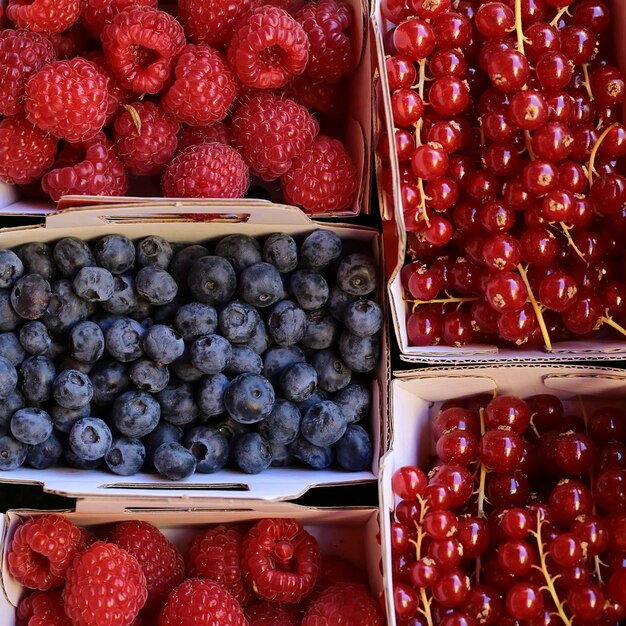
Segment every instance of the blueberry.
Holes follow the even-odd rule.
[[[13,286],[17,279],[19,279],[24,273],[24,266],[21,260],[15,252],[5,249],[0,249],[0,288],[5,288]]]
[[[4,357],[14,365],[14,367],[19,367],[19,366],[27,356],[27,354],[23,348],[16,333],[11,332],[0,333],[0,356]]]
[[[369,416],[371,401],[371,395],[369,389],[362,384],[351,384],[337,392],[333,398],[333,401],[338,404],[349,425],[361,421]]]
[[[376,288],[377,282],[377,269],[373,257],[359,253],[355,253],[343,258],[340,262],[337,269],[337,285],[344,291],[352,295],[359,296],[364,296],[372,292]]]
[[[173,300],[177,294],[178,288],[176,282],[170,274],[160,267],[156,265],[149,265],[140,269],[135,278],[135,287],[139,295],[148,302],[155,305],[163,305]]]
[[[90,303],[83,300],[74,292],[72,282],[66,279],[60,279],[51,284],[51,297],[46,311],[41,320],[51,333],[61,334],[70,330],[75,324],[88,318],[92,310]]]
[[[191,245],[183,248],[178,252],[175,253],[170,264],[169,271],[179,286],[179,291],[187,284],[187,278],[192,265],[199,258],[210,255],[208,249],[201,245]]]
[[[329,288],[325,279],[317,272],[306,270],[299,270],[290,275],[289,281],[289,290],[294,298],[303,309],[310,310],[320,309],[325,305],[329,295]]]
[[[75,277],[73,283],[74,290],[79,297],[89,302],[102,302],[110,299],[115,291],[115,282],[113,274],[104,268],[98,267],[82,267]]]
[[[33,403],[38,403],[46,401],[50,399],[52,395],[52,388],[56,375],[56,370],[52,361],[48,358],[44,356],[31,356],[24,360],[20,367],[21,389],[22,393],[27,400]],[[6,378],[0,373],[0,384]],[[0,372],[2,371],[2,360],[0,360]]]
[[[57,371],[70,370],[76,370],[86,375],[89,375],[95,363],[86,363],[77,360],[70,355],[66,353],[54,361],[55,367]]]
[[[256,309],[245,303],[238,301],[233,301],[225,306],[220,312],[218,317],[220,330],[223,336],[231,343],[244,344],[248,342],[255,332],[260,319],[259,314]]]
[[[104,335],[100,327],[95,323],[91,321],[82,321],[77,324],[70,330],[69,337],[69,348],[71,356],[77,360],[86,363],[92,363],[101,358],[104,353],[105,345]]]
[[[334,350],[329,349],[316,352],[311,356],[310,361],[317,373],[318,377],[318,387],[330,393],[336,392],[345,387],[350,383],[352,375],[351,369],[345,364]]]
[[[210,421],[210,425],[218,430],[224,435],[231,446],[231,453],[232,451],[232,444],[243,435],[252,431],[252,426],[250,425],[243,424],[232,419],[228,414],[224,413]]]
[[[231,351],[231,355],[226,365],[224,372],[229,375],[237,375],[243,373],[252,373],[261,374],[263,367],[263,362],[260,356],[250,348],[245,346],[233,345]]]
[[[231,346],[227,339],[219,335],[213,334],[201,337],[195,340],[191,346],[191,359],[194,366],[201,371],[207,374],[216,374],[224,370],[231,355]]]
[[[145,448],[142,442],[136,438],[124,437],[116,437],[113,441],[111,446],[104,458],[106,464],[111,471],[117,475],[128,476],[136,474],[142,467],[146,458],[146,453]]]
[[[338,333],[337,323],[331,315],[324,309],[306,311],[306,324],[305,333],[301,341],[302,346],[315,350],[322,350],[331,347],[335,341]]]
[[[329,296],[326,307],[333,317],[337,320],[343,322],[347,306],[357,300],[357,296],[347,293],[336,285],[331,285]]]
[[[84,460],[91,461],[103,458],[111,447],[112,439],[112,434],[109,427],[103,420],[93,417],[84,417],[76,421],[72,427],[69,434],[69,444],[73,452],[80,458]]]
[[[304,337],[306,328],[306,315],[304,311],[292,301],[286,300],[282,300],[273,307],[267,322],[267,328],[270,335],[276,344],[285,346],[296,344]]]
[[[173,329],[169,326],[159,324],[155,324],[146,331],[143,337],[143,345],[144,351],[147,357],[161,364],[168,364],[173,362],[183,354],[185,345],[181,336]]]
[[[305,357],[302,351],[296,346],[287,346],[285,347],[271,347],[263,356],[263,369],[262,374],[273,384],[278,384],[283,370],[294,363],[305,362]]]
[[[276,444],[270,443],[270,446],[272,457],[271,467],[282,467],[290,465],[292,461],[292,455],[287,445],[281,444]]]
[[[234,445],[234,459],[239,469],[249,474],[256,474],[262,472],[270,466],[272,459],[271,448],[269,443],[258,433],[246,433],[237,440]]]
[[[238,234],[234,234],[225,237],[218,242],[215,249],[215,254],[229,261],[237,273],[249,266],[258,263],[262,261],[260,244],[253,238],[247,235]]]
[[[192,422],[199,414],[199,409],[194,399],[194,391],[190,384],[179,381],[173,381],[162,391],[157,394],[157,399],[161,408],[161,418],[175,425],[183,425]]]
[[[186,382],[193,382],[198,380],[205,374],[195,367],[192,362],[190,349],[186,346],[183,355],[171,364],[168,366],[173,375]]]
[[[81,459],[70,447],[65,450],[64,456],[66,463],[71,467],[84,470],[92,470],[97,469],[103,464],[103,458],[93,460]]]
[[[136,321],[126,317],[122,317],[114,322],[105,334],[105,344],[107,352],[115,359],[122,362],[129,362],[137,359],[143,355],[143,337],[145,333],[144,327]]]
[[[51,434],[53,430],[53,424],[52,419],[48,413],[41,409],[29,407],[25,407],[16,411],[11,417],[10,426],[11,433],[17,440],[29,445],[36,445],[45,441]]]
[[[59,273],[56,265],[54,261],[51,247],[47,244],[39,242],[29,242],[18,249],[17,254],[23,264],[25,274],[38,274],[50,282],[56,279]]]
[[[322,268],[330,264],[341,256],[342,252],[342,243],[340,238],[333,232],[319,229],[311,233],[304,241],[301,246],[300,252],[302,260],[306,266],[317,269]]]
[[[352,333],[360,337],[366,337],[374,334],[382,328],[383,320],[383,315],[381,307],[376,303],[367,299],[360,299],[346,306],[344,321],[346,328]]]
[[[359,425],[353,424],[348,426],[346,432],[336,444],[335,448],[337,460],[340,466],[349,471],[362,471],[370,467],[373,459],[373,447],[368,433]]]
[[[59,436],[53,431],[47,439],[43,442],[29,447],[27,455],[27,462],[33,469],[47,469],[56,465],[63,455],[64,446]]]
[[[73,279],[82,267],[97,265],[90,246],[84,241],[75,237],[66,237],[58,241],[53,249],[53,258],[63,277]]]
[[[136,259],[138,266],[143,267],[153,265],[166,270],[169,266],[174,254],[171,245],[167,241],[160,237],[155,235],[150,235],[137,243],[136,250]]]
[[[183,430],[179,427],[164,421],[161,421],[152,432],[142,438],[142,442],[145,448],[146,454],[146,464],[152,466],[152,460],[154,456],[154,452],[164,443],[171,442],[181,443],[183,436]]]
[[[198,302],[191,302],[180,307],[173,322],[176,329],[185,341],[193,341],[199,337],[206,335],[213,334],[217,328],[218,324],[218,318],[216,310],[210,305]]]
[[[317,388],[313,394],[309,398],[303,402],[297,403],[298,409],[300,410],[301,414],[305,414],[308,409],[315,404],[325,401],[330,400],[331,398],[330,394],[318,388]]]
[[[128,391],[117,397],[112,406],[112,419],[118,431],[126,436],[140,438],[150,433],[159,422],[161,414],[159,402],[150,394],[142,391]]]
[[[113,282],[113,292],[111,296],[108,300],[101,303],[101,308],[112,314],[119,315],[127,315],[133,312],[137,308],[139,300],[139,296],[136,290],[134,280],[131,276],[125,275],[115,275]]]
[[[247,346],[260,355],[266,352],[271,345],[272,341],[267,332],[266,326],[263,320],[259,320],[255,332],[247,343]]]
[[[303,402],[311,396],[316,389],[317,383],[317,373],[314,367],[307,363],[300,362],[291,365],[284,369],[280,376],[280,388],[283,396],[288,400],[295,403]]]
[[[61,432],[65,433],[69,433],[73,425],[78,419],[92,415],[91,407],[91,403],[85,405],[77,409],[69,409],[61,406],[55,403],[51,403],[49,410],[55,428]]]
[[[52,387],[52,394],[56,403],[69,409],[77,409],[85,405],[90,403],[93,396],[93,387],[90,378],[81,372],[76,370],[69,369],[61,372],[56,378]]]
[[[3,399],[0,403],[0,428],[8,428],[12,415],[18,410],[24,407],[26,403],[22,394],[18,390],[14,390],[8,397]]]
[[[261,262],[249,266],[242,271],[240,275],[240,280],[239,289],[241,297],[249,304],[258,308],[267,307],[272,305],[283,297],[284,290],[281,276],[276,267],[268,263]]]
[[[192,475],[196,469],[196,458],[191,452],[177,442],[165,442],[154,452],[153,462],[155,469],[163,476],[171,480],[182,480]]]
[[[108,270],[113,274],[122,274],[131,269],[135,261],[135,248],[133,244],[127,237],[117,234],[111,234],[103,237],[98,241],[94,247],[95,258],[98,265]]]
[[[18,279],[13,286],[11,294],[11,303],[16,313],[24,319],[33,320],[37,319],[44,315],[48,306],[51,295],[51,287],[49,282],[41,276],[36,274],[28,274]]]
[[[183,442],[184,446],[190,450],[197,462],[196,471],[200,473],[213,473],[223,468],[227,461],[229,456],[229,445],[227,439],[221,432],[214,428],[206,425],[201,425],[191,429],[185,434]]]
[[[333,452],[332,448],[328,446],[324,447],[320,447],[309,442],[303,437],[299,437],[296,441],[289,445],[288,449],[293,456],[302,462],[314,469],[326,469],[333,463]]]
[[[234,420],[247,424],[258,422],[264,419],[273,407],[275,399],[274,389],[268,380],[261,375],[245,373],[241,374],[231,381],[224,395],[224,403],[227,411]]]
[[[162,390],[169,384],[170,378],[170,374],[167,366],[156,363],[147,359],[142,359],[134,361],[130,367],[129,374],[130,378],[137,388],[144,391],[152,393],[156,393]]]
[[[22,324],[23,320],[14,310],[11,303],[11,290],[7,289],[0,289],[0,331],[5,331],[16,330]]]
[[[340,337],[339,346],[339,350],[342,358],[346,364],[353,370],[360,373],[372,371],[379,363],[380,345],[378,334],[366,337],[359,337],[345,330]]]
[[[197,403],[201,412],[206,416],[210,417],[219,415],[225,411],[224,400],[224,395],[229,384],[229,380],[222,373],[203,377],[199,382],[197,388]]]
[[[277,399],[272,410],[263,421],[259,423],[259,432],[270,444],[289,444],[296,440],[300,431],[301,415],[296,405],[286,400],[281,399]]]
[[[108,406],[114,401],[116,397],[128,389],[131,383],[126,366],[122,363],[111,360],[104,360],[98,362],[94,367],[90,375],[94,391],[92,401],[95,406]]]
[[[152,325],[153,321],[151,317],[154,307],[151,303],[139,296],[133,310],[128,315],[130,318],[140,322],[145,329],[149,328]]]
[[[45,325],[39,321],[29,321],[20,328],[19,335],[19,339],[20,343],[26,352],[33,355],[41,355],[47,353],[51,346],[52,340]]]
[[[269,236],[263,247],[263,260],[273,265],[282,273],[287,273],[292,271],[297,267],[298,261],[298,249],[295,241],[290,235],[282,233],[276,233]]]
[[[182,306],[188,302],[188,300],[182,296],[180,293],[170,302],[164,305],[152,307],[152,317],[155,324],[162,324],[164,325],[173,326],[177,313]]]
[[[237,279],[236,274],[231,264],[220,256],[206,256],[198,259],[192,265],[188,275],[187,282],[189,289],[195,298],[201,302],[213,305],[227,302],[231,300],[237,288]]]
[[[0,471],[10,471],[18,468],[25,462],[29,449],[27,445],[15,439],[9,433],[0,433]]]
[[[321,447],[329,446],[335,443],[342,437],[346,430],[347,426],[347,422],[339,406],[335,403],[331,401],[326,401],[314,405],[307,410],[302,419],[301,426],[301,430],[302,434],[309,442]]]

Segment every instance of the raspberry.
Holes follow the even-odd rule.
[[[238,198],[243,197],[249,186],[249,179],[248,168],[240,155],[234,148],[220,143],[214,142],[189,147],[174,158],[167,168],[163,176],[162,183],[164,197],[195,198]]]
[[[309,42],[305,32],[301,25],[283,9],[269,6],[261,6],[249,12],[236,29],[228,46],[227,55],[230,64],[243,84],[261,89],[269,89],[281,87],[294,77],[304,72],[309,56]]]
[[[110,123],[115,117],[119,111],[123,103],[128,103],[136,96],[120,84],[102,54],[88,52],[86,56],[107,79],[107,83],[108,101],[106,123]]]
[[[59,33],[68,29],[79,19],[82,8],[82,0],[28,0],[10,0],[6,9],[7,17],[20,28],[24,28],[28,30],[45,34]]]
[[[42,178],[42,188],[55,202],[65,195],[91,195],[114,196],[125,195],[128,184],[126,173],[122,162],[117,158],[112,142],[101,132],[89,141],[79,144],[66,144],[54,168]]]
[[[137,6],[118,13],[102,30],[101,37],[104,53],[114,73],[122,85],[137,93],[156,93],[161,90],[170,76],[174,62],[185,46],[185,35],[182,27],[175,18],[164,12],[149,7]]]
[[[40,69],[44,65],[55,59],[55,52],[49,40],[42,35],[21,29],[16,30],[8,29],[0,32],[0,115],[14,115],[23,110],[24,90],[24,85],[27,78]]]
[[[115,120],[113,128],[114,139],[118,155],[131,173],[138,175],[152,175],[162,172],[174,155],[177,145],[177,140],[176,136],[180,128],[179,123],[164,112],[159,106],[149,102],[136,102],[131,105],[123,105],[125,110],[120,113]]]
[[[186,46],[178,60],[174,71],[176,79],[162,98],[162,107],[179,120],[195,126],[207,126],[225,118],[237,94],[235,78],[222,54],[205,44],[191,45]]]
[[[254,604],[246,610],[249,626],[299,626],[300,622],[297,610],[293,607],[277,605],[262,601]]]
[[[65,613],[60,589],[56,589],[45,591],[36,591],[22,599],[17,607],[16,616],[18,626],[72,626],[71,620]]]
[[[24,185],[41,177],[53,164],[57,148],[58,140],[31,124],[22,114],[3,119],[0,123],[0,180],[7,183]]]
[[[269,1],[264,3],[264,4],[283,9],[293,16],[295,16],[302,8],[306,2],[305,0],[271,0]]]
[[[217,142],[230,145],[232,140],[230,128],[224,122],[220,122],[208,127],[196,127],[186,126],[178,133],[178,144],[177,151],[181,152],[190,146],[204,143]]]
[[[72,619],[72,626],[130,626],[145,603],[147,598],[146,579],[141,567],[134,557],[114,544],[99,541],[77,556],[68,571],[66,584],[63,593],[66,614]]]
[[[69,521],[58,515],[45,515],[28,520],[17,528],[11,543],[8,556],[9,571],[16,580],[26,587],[43,591],[62,585],[67,571],[76,555],[84,548],[84,536],[81,530]]]
[[[235,143],[241,146],[242,156],[253,172],[265,180],[270,181],[280,177],[291,168],[293,159],[303,153],[306,148],[310,146],[319,131],[319,126],[306,108],[287,98],[269,93],[260,93],[241,104],[232,116],[231,127]]]
[[[320,566],[320,554],[317,540],[305,530],[296,519],[265,519],[258,522],[249,532],[244,540],[242,556],[242,566],[245,578],[259,596],[273,602],[288,603],[297,603],[312,591],[318,578]]]
[[[309,58],[305,71],[306,75],[315,80],[333,83],[339,81],[341,77],[349,74],[353,67],[351,42],[349,37],[346,33],[352,23],[350,9],[347,4],[333,0],[320,0],[306,4],[296,17],[306,32],[310,43]]]
[[[295,100],[307,108],[334,119],[341,118],[344,113],[343,105],[346,101],[347,95],[347,87],[344,81],[332,84],[323,82],[315,81],[306,76],[300,76],[287,83],[281,91],[286,96]]]
[[[103,28],[117,14],[131,7],[138,6],[145,6],[157,9],[158,4],[157,0],[86,0],[83,16],[83,23],[85,27],[94,38],[100,39]]]
[[[346,149],[340,141],[321,135],[313,143],[300,157],[295,158],[291,169],[281,177],[281,184],[285,201],[300,206],[308,213],[330,213],[348,208],[354,199],[358,186],[356,169]]]
[[[83,142],[95,136],[105,123],[108,103],[107,84],[106,77],[99,72],[93,64],[80,57],[74,59],[49,63],[26,81],[26,95],[25,110],[30,121],[38,127],[70,142]]]
[[[190,576],[212,580],[218,583],[227,591],[243,606],[249,603],[252,598],[252,593],[243,580],[240,563],[243,533],[238,527],[231,525],[219,525],[196,536],[189,548],[186,558],[187,570]]]
[[[62,33],[57,33],[47,36],[54,48],[58,60],[70,59],[76,56],[82,56],[89,46],[90,40],[89,35],[82,25],[82,23],[77,23],[70,29]]]
[[[334,555],[331,555],[322,557],[322,565],[317,587],[322,590],[338,583],[354,583],[367,584],[367,578],[363,570],[359,568],[350,561]]]
[[[225,590],[213,581],[194,578],[185,581],[170,594],[159,616],[158,626],[216,626],[247,626],[245,616],[238,602]]]
[[[377,603],[369,594],[365,585],[345,583],[339,583],[323,591],[317,599],[312,603],[301,622],[301,626],[335,626],[341,624],[360,624],[370,626],[383,626],[384,622]]]

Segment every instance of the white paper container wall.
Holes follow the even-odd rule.
[[[266,236],[278,231],[301,237],[317,228],[329,229],[343,239],[362,243],[364,251],[370,251],[379,264],[378,300],[386,312],[384,277],[380,234],[374,229],[349,225],[322,225],[314,223],[295,207],[249,201],[243,206],[239,201],[197,204],[192,201],[172,203],[165,200],[159,204],[125,205],[100,205],[69,209],[47,216],[45,227],[35,226],[0,230],[0,248],[13,248],[32,241],[51,242],[70,235],[91,241],[109,233],[121,233],[134,240],[153,233],[174,242],[193,243],[216,240],[235,231],[257,237]],[[370,426],[374,455],[371,467],[361,472],[347,472],[340,469],[314,470],[298,467],[272,467],[257,475],[249,475],[234,469],[226,469],[214,474],[195,474],[183,481],[168,481],[155,474],[141,473],[125,478],[103,470],[80,470],[67,467],[59,467],[42,470],[23,467],[13,471],[0,473],[0,482],[41,484],[46,491],[72,497],[91,496],[133,496],[198,499],[208,496],[235,499],[253,499],[276,500],[297,498],[312,486],[351,484],[372,482],[377,479],[380,456],[386,451],[388,439],[387,424],[388,340],[385,321],[381,335],[381,355],[379,367],[371,386],[372,404]],[[193,221],[188,214],[200,215],[208,221]]]
[[[482,366],[450,368],[431,368],[396,373],[399,377],[392,381],[390,392],[390,422],[392,443],[389,452],[382,458],[379,485],[385,590],[389,626],[397,626],[393,606],[390,526],[396,501],[391,488],[391,477],[398,468],[408,465],[416,465],[426,470],[426,464],[435,451],[430,429],[431,420],[444,401],[491,393],[516,395],[522,398],[544,393],[556,395],[563,401],[566,414],[581,415],[581,397],[589,414],[598,407],[611,405],[623,407],[626,400],[626,369],[562,365],[534,365],[518,365]]]
[[[438,364],[506,362],[555,362],[600,360],[605,361],[626,359],[626,338],[578,340],[554,343],[550,352],[544,349],[526,349],[500,348],[494,345],[480,344],[470,344],[457,348],[443,345],[422,347],[410,346],[405,324],[411,312],[405,302],[399,273],[405,262],[407,239],[399,191],[400,182],[397,159],[394,148],[389,166],[394,184],[393,194],[390,196],[379,190],[385,213],[390,221],[395,221],[396,233],[385,236],[385,247],[397,245],[396,266],[392,269],[391,264],[394,254],[387,248],[390,309],[396,336],[401,352],[401,359],[408,362]],[[386,132],[392,137],[393,127],[389,87],[384,63],[385,55],[382,38],[392,25],[380,13],[380,0],[376,0],[372,8],[372,24],[375,31],[374,36],[375,50],[378,57],[376,62],[380,77],[374,96],[380,100],[376,106],[380,119],[376,121],[377,132]],[[611,27],[615,44],[616,60],[621,68],[626,71],[626,3],[622,0],[604,0],[612,9]],[[377,174],[381,174],[381,162],[376,156]],[[391,233],[391,225],[386,232]]]
[[[219,501],[211,503],[215,510],[207,509],[186,510],[168,509],[157,510],[133,509],[130,501],[126,503],[129,508],[119,507],[117,512],[90,511],[89,502],[85,500],[83,504],[86,511],[60,513],[77,525],[91,528],[127,520],[142,520],[153,524],[184,553],[195,535],[211,525],[238,522],[253,523],[258,520],[269,517],[298,519],[318,540],[322,555],[336,555],[349,559],[367,574],[371,592],[376,599],[383,590],[383,583],[379,568],[381,553],[376,537],[378,530],[378,509],[368,508],[323,509],[307,508],[289,504],[259,507],[251,502],[247,509],[233,509],[228,502],[222,502],[222,510],[217,509]],[[25,589],[8,573],[7,556],[14,532],[29,516],[46,514],[50,511],[14,510],[0,516],[0,530],[2,534],[2,592],[0,596],[0,625],[5,626],[16,626],[15,611]]]

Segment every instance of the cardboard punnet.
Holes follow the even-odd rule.
[[[469,344],[457,348],[443,345],[422,347],[414,347],[409,344],[406,328],[410,308],[405,302],[400,272],[405,263],[407,248],[407,233],[405,228],[400,193],[400,182],[397,156],[392,142],[391,157],[386,175],[393,183],[392,194],[386,193],[379,182],[379,194],[383,215],[387,220],[384,229],[391,315],[401,354],[401,359],[408,362],[437,364],[505,362],[552,362],[601,360],[605,361],[626,359],[626,338],[575,340],[553,343],[552,350],[500,348],[494,345],[480,344]],[[393,125],[389,86],[385,69],[385,54],[382,36],[393,26],[381,15],[379,0],[372,5],[372,19],[374,45],[378,58],[376,62],[379,78],[374,90],[376,100],[374,121],[375,129],[374,141],[377,142],[379,134],[384,132],[393,137]],[[607,0],[613,13],[611,23],[616,59],[621,68],[626,69],[626,3],[621,0]],[[383,170],[383,164],[377,155],[375,159],[379,181]]]
[[[565,405],[565,414],[582,415],[581,401],[588,413],[601,406],[613,405],[623,407],[626,400],[626,369],[564,365],[512,365],[486,365],[467,367],[429,368],[397,372],[390,389],[390,412],[391,444],[389,451],[382,459],[379,483],[379,498],[381,514],[381,534],[383,538],[383,569],[389,626],[397,626],[393,607],[390,526],[396,501],[391,488],[391,477],[398,468],[408,465],[416,465],[426,470],[428,460],[435,452],[435,443],[430,431],[431,420],[444,401],[491,393],[516,395],[523,398],[542,393],[556,395]]]
[[[0,248],[13,248],[32,241],[51,242],[70,235],[92,241],[108,233],[121,233],[133,240],[152,234],[161,236],[173,242],[192,243],[216,240],[228,234],[241,233],[257,237],[280,231],[300,238],[317,228],[329,229],[343,239],[354,241],[373,254],[379,265],[379,282],[377,298],[386,311],[382,260],[381,237],[375,229],[341,224],[321,225],[312,221],[295,207],[271,204],[260,201],[249,201],[242,205],[241,201],[174,202],[163,200],[159,203],[127,204],[88,204],[89,198],[71,199],[66,202],[80,200],[85,206],[67,209],[47,216],[45,225],[0,229]],[[74,497],[87,496],[141,496],[195,499],[207,497],[207,492],[216,497],[274,500],[296,498],[313,486],[369,482],[376,481],[380,457],[387,447],[387,427],[388,341],[385,323],[381,332],[381,352],[379,368],[371,385],[372,400],[371,431],[374,454],[371,468],[355,473],[334,469],[317,471],[294,467],[275,467],[255,476],[227,468],[215,474],[195,474],[182,482],[168,481],[155,474],[140,473],[129,477],[121,477],[104,470],[81,470],[63,467],[40,470],[23,467],[13,471],[0,473],[0,482],[42,484],[46,491]]]
[[[130,499],[123,504],[117,503],[109,512],[91,508],[88,501],[81,502],[83,510],[61,512],[60,514],[78,525],[91,528],[128,520],[142,520],[154,524],[184,553],[193,537],[210,525],[235,522],[254,522],[267,517],[298,519],[319,542],[321,553],[341,556],[350,560],[367,573],[371,592],[375,598],[383,591],[383,583],[379,568],[381,550],[376,538],[378,531],[378,509],[369,508],[319,509],[287,504],[259,506],[258,502],[239,503],[235,508],[232,502],[213,500],[205,507],[160,509],[157,505],[152,509],[139,506],[139,502]],[[0,596],[0,623],[4,626],[15,626],[15,611],[24,589],[8,572],[7,555],[15,530],[29,517],[50,513],[47,511],[16,510],[0,516],[2,567],[2,592]]]

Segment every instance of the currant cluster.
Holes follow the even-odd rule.
[[[397,500],[391,528],[391,542],[394,603],[398,623],[407,626],[475,626],[479,625],[578,626],[588,625],[617,626],[626,620],[626,412],[612,406],[592,404],[590,399],[581,400],[582,418],[569,415],[559,398],[544,393],[523,400],[515,396],[480,397],[444,403],[431,422],[437,456],[427,477],[419,467],[402,467],[392,476],[392,488]]]
[[[622,276],[626,214],[626,178],[619,173],[619,161],[626,153],[626,127],[618,122],[625,93],[623,73],[614,65],[607,31],[611,18],[608,7],[599,0],[382,0],[381,13],[395,26],[386,34],[386,66],[395,128],[393,141],[383,134],[377,146],[383,165],[381,184],[387,194],[393,191],[392,152],[398,160],[402,208],[409,237],[408,253],[412,260],[402,271],[402,281],[411,313],[406,326],[410,343],[416,347],[444,343],[458,347],[469,342],[551,347],[553,341],[626,332],[621,325],[626,316],[626,283]]]

